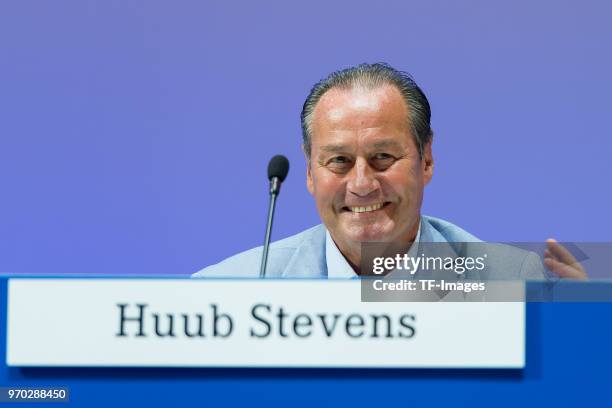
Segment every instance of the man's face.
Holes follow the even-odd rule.
[[[311,157],[307,170],[307,187],[314,197],[321,218],[340,249],[353,248],[366,241],[390,241],[408,243],[414,240],[417,231],[424,187],[432,178],[433,164],[430,144],[424,148],[424,156],[421,160],[408,120],[408,109],[398,90],[391,85],[368,90],[360,88],[348,90],[332,89],[325,93],[315,108],[312,123]]]

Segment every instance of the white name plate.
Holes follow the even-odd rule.
[[[274,280],[156,279],[10,279],[8,285],[7,366],[142,366],[173,367],[352,367],[523,368],[525,363],[525,304],[520,302],[460,303],[361,302],[360,282],[355,280]]]

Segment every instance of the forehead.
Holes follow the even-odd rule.
[[[391,85],[385,85],[371,89],[357,87],[346,89],[332,88],[323,95],[317,104],[313,113],[312,125],[315,138],[317,134],[323,135],[329,132],[340,131],[358,131],[368,129],[384,128],[402,131],[408,129],[408,109],[398,89]]]

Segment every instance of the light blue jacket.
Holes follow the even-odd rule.
[[[269,252],[266,277],[275,278],[327,278],[326,247],[326,228],[321,224],[302,232],[271,244]],[[473,279],[544,279],[545,272],[538,254],[506,245],[486,244],[488,255],[486,270],[475,276],[467,276]],[[448,243],[449,250],[456,256],[469,256],[470,246],[460,245],[457,243],[474,243],[482,241],[452,223],[433,217],[421,216],[420,243]],[[258,278],[263,247],[257,247],[230,257],[217,264],[207,267],[193,275],[193,277],[239,277]]]

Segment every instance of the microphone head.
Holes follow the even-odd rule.
[[[282,183],[287,176],[289,169],[289,161],[285,156],[281,155],[275,155],[270,161],[268,167],[268,177],[271,181],[276,176]]]

